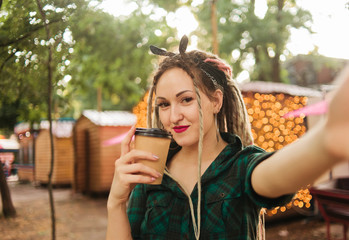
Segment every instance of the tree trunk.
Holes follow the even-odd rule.
[[[12,217],[16,216],[16,211],[12,202],[12,201],[9,189],[7,183],[6,179],[2,166],[1,161],[0,164],[0,188],[2,203],[3,209],[3,213],[5,217],[5,218]]]
[[[49,197],[51,212],[51,230],[52,240],[56,240],[56,223],[55,214],[54,199],[52,189],[52,177],[54,166],[54,146],[52,128],[52,44],[48,44],[48,59],[47,63],[48,85],[47,84],[48,90],[47,102],[48,106],[48,113],[49,129],[50,137],[51,159],[51,163],[50,170],[48,176],[48,189]],[[39,11],[42,17],[46,32],[47,42],[51,39],[49,26],[47,25],[49,24],[46,18],[45,12],[43,10],[40,0],[36,0]]]
[[[212,0],[211,3],[211,18],[212,36],[212,41],[213,53],[217,55],[218,57],[219,53],[219,48],[218,39],[217,34],[218,36],[217,18],[216,2],[218,0]]]
[[[273,82],[281,82],[281,79],[280,58],[281,53],[280,48],[281,50],[280,44],[279,42],[276,42],[275,53],[275,55],[273,59],[272,60],[272,76]],[[278,6],[277,21],[280,25],[282,11],[284,4],[284,0],[278,0]],[[281,34],[281,30],[279,26],[279,31]]]
[[[254,46],[253,48],[255,59],[255,66],[259,66],[261,64],[260,55],[260,49],[259,51],[258,46]],[[264,72],[262,68],[258,71],[258,75],[257,80],[260,81],[267,81],[265,72]]]

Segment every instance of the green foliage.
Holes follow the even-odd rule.
[[[13,124],[18,121],[37,121],[46,116],[48,91],[46,62],[48,57],[47,48],[48,44],[52,44],[54,50],[53,57],[53,104],[55,111],[55,117],[77,117],[81,110],[88,108],[96,108],[97,96],[97,88],[101,88],[103,97],[102,110],[114,109],[131,110],[144,93],[147,85],[147,80],[153,69],[151,61],[155,58],[149,54],[149,43],[156,44],[163,47],[171,46],[171,41],[167,41],[167,36],[173,36],[175,31],[164,24],[164,19],[151,20],[148,15],[144,15],[141,10],[142,1],[138,2],[139,8],[129,16],[117,18],[99,10],[95,7],[96,0],[91,5],[89,0],[41,0],[44,10],[49,22],[52,39],[46,42],[46,32],[35,2],[30,0],[17,1],[10,0],[3,3],[0,14],[0,128],[13,129]],[[161,30],[163,37],[153,34],[156,29]]]
[[[199,5],[194,5],[192,0],[185,1],[181,0],[172,1],[158,0],[149,1],[135,0],[138,8],[128,16],[115,17],[104,12],[93,6],[102,0],[83,0],[41,0],[50,28],[52,39],[46,42],[46,32],[35,2],[30,0],[9,0],[2,3],[0,14],[0,128],[12,128],[15,121],[36,121],[44,117],[47,110],[48,79],[46,65],[48,55],[47,50],[48,43],[53,46],[53,104],[56,117],[77,117],[83,109],[97,108],[97,88],[102,90],[102,110],[131,110],[143,95],[158,57],[149,54],[149,44],[169,49],[179,43],[175,40],[176,32],[166,24],[166,14],[159,16],[156,12],[160,7],[167,13],[172,12],[184,5],[190,8],[199,23],[199,28],[192,34],[198,36],[198,48],[211,50],[211,36],[210,9],[212,1],[204,1]],[[288,75],[280,67],[280,56],[288,57],[285,48],[291,27],[309,29],[310,14],[300,9],[293,0],[269,0],[266,15],[261,19],[254,14],[254,0],[234,1],[216,0],[220,49],[220,56],[233,65],[235,77],[244,69],[243,63],[249,59],[256,61],[250,72],[252,80],[269,80],[280,81]],[[278,5],[283,4],[281,10]]]
[[[301,9],[297,4],[295,0],[267,0],[268,8],[264,18],[259,18],[255,13],[255,0],[232,1],[224,0],[216,1],[218,31],[219,55],[233,66],[234,75],[236,76],[242,71],[246,69],[243,62],[250,61],[256,61],[252,69],[248,69],[252,80],[276,81],[288,81],[282,77],[287,75],[281,73],[280,62],[280,55],[287,59],[290,54],[286,51],[286,44],[290,36],[289,28],[304,28],[311,32],[309,25],[312,20],[309,12]],[[203,3],[197,6],[192,6],[192,1],[171,1],[171,5],[166,5],[167,1],[161,0],[153,0],[152,2],[168,11],[172,11],[185,3],[189,7],[199,23],[198,29],[192,34],[198,36],[198,47],[205,50],[212,51],[211,7],[212,1],[203,1]],[[233,58],[233,53],[238,56]]]
[[[164,19],[157,21],[151,20],[138,9],[126,18],[116,18],[102,11],[87,11],[83,19],[79,19],[76,25],[72,27],[73,38],[76,42],[73,56],[70,68],[70,73],[73,79],[68,83],[77,90],[74,94],[74,99],[80,99],[81,104],[80,108],[96,108],[96,100],[97,88],[101,88],[104,101],[102,104],[104,110],[118,109],[123,110],[131,110],[134,105],[138,102],[147,87],[148,83],[147,79],[153,70],[153,66],[150,61],[155,58],[149,52],[149,44],[158,44],[165,47],[169,46],[166,39],[174,34],[172,29],[162,23]],[[157,29],[161,31],[165,37],[157,36],[154,33]]]
[[[47,88],[48,90],[46,65],[47,59],[47,47],[50,43],[55,50],[54,55],[54,84],[55,86],[64,74],[64,60],[68,58],[68,49],[70,44],[64,41],[63,35],[68,26],[68,19],[83,1],[77,1],[73,4],[68,3],[71,1],[59,0],[43,1],[43,6],[45,10],[51,31],[52,39],[47,41],[44,26],[35,1],[28,0],[20,1],[9,0],[2,6],[0,30],[0,90],[1,110],[6,109],[7,117],[12,121],[8,121],[0,115],[0,128],[9,128],[13,127],[13,122],[21,120],[32,121],[36,121],[42,117],[46,111]]]

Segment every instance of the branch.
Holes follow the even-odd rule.
[[[29,37],[34,33],[43,28],[45,28],[45,24],[43,25],[39,25],[35,27],[34,27],[32,31],[27,33],[22,36],[15,39],[9,40],[8,42],[4,43],[0,43],[0,47],[5,47],[17,42],[21,41]],[[55,19],[47,23],[47,25],[61,21],[61,19]]]
[[[1,74],[4,67],[7,61],[9,61],[18,51],[18,50],[15,52],[10,54],[1,65],[0,68],[0,74]]]

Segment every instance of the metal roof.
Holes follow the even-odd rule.
[[[21,123],[17,123],[14,128],[14,132],[17,134],[28,131],[30,131],[30,124],[27,122],[19,122]]]
[[[84,110],[82,114],[84,116],[94,123],[95,124],[101,126],[131,126],[135,124],[136,124],[137,119],[136,115],[126,111],[100,111],[102,112],[95,110]]]
[[[53,121],[52,124],[52,131],[54,135],[58,138],[68,138],[72,136],[73,132],[73,127],[75,123],[75,121],[69,120],[59,120],[57,121]],[[49,129],[49,121],[45,120],[40,122],[40,129]]]
[[[13,149],[11,150],[19,149],[19,144],[16,140],[10,139],[0,139],[0,149],[9,150]]]
[[[253,81],[255,82],[251,82],[240,84],[239,87],[242,93],[243,92],[248,92],[269,93],[282,93],[291,95],[296,96],[317,97],[322,97],[322,93],[319,91],[309,88],[293,85],[281,83],[267,82],[257,81]]]

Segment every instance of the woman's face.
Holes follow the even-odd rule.
[[[192,78],[181,68],[173,68],[163,73],[159,80],[156,87],[156,104],[159,109],[159,114],[160,120],[167,131],[171,132],[175,141],[181,146],[192,146],[197,144],[199,139],[199,129],[200,125],[199,120],[199,110]],[[214,121],[214,113],[217,112],[214,102],[210,101],[207,96],[200,91],[201,100],[201,104],[203,112],[204,138],[211,135],[215,138],[216,129]]]

